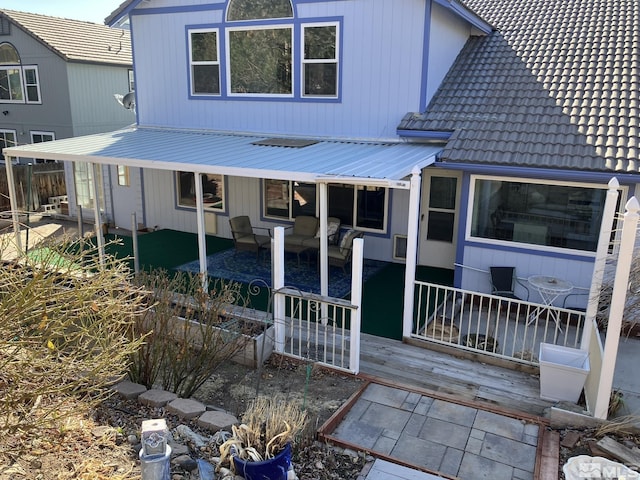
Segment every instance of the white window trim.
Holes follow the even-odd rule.
[[[135,91],[135,78],[133,69],[129,69],[128,72],[128,76],[129,92],[131,92]]]
[[[0,129],[0,133],[4,139],[2,140],[6,140],[6,135],[4,134],[10,133],[8,134],[13,134],[15,145],[13,146],[17,146],[17,141],[18,143],[17,136],[17,132],[16,130],[6,129]],[[6,158],[0,156],[0,160],[5,159],[2,161],[6,161]],[[15,162],[18,159],[14,159]],[[1,150],[0,153],[1,155]]]
[[[548,252],[555,252],[563,254],[578,254],[582,256],[588,256],[595,257],[596,252],[566,248],[524,243],[505,240],[491,239],[473,236],[471,234],[473,210],[473,206],[475,195],[476,180],[489,180],[544,185],[552,185],[605,190],[609,189],[607,184],[595,184],[579,182],[571,182],[550,180],[534,179],[522,177],[510,177],[475,175],[470,175],[469,195],[467,207],[467,214],[465,232],[465,241],[490,245],[498,245],[507,247]],[[619,189],[622,200],[620,204],[621,211],[616,212],[616,216],[622,214],[626,202],[624,200],[628,195],[628,186],[620,186]],[[619,232],[617,232],[614,244],[614,249],[619,244],[618,240]]]
[[[117,185],[120,187],[130,187],[131,184],[130,179],[130,170],[129,166],[123,165],[116,165],[116,169]],[[123,173],[121,175],[120,171],[121,167],[123,169]],[[121,183],[121,178],[124,178],[124,183]]]
[[[220,183],[222,190],[221,196],[222,200],[222,207],[207,206],[204,204],[204,212],[226,213],[227,209],[226,186],[227,179],[225,175],[221,174],[215,174],[220,175],[221,179]],[[173,172],[175,187],[175,197],[176,207],[180,209],[193,210],[195,211],[197,207],[194,205],[190,205],[181,203],[179,181],[179,176],[181,171],[175,170]],[[193,173],[194,177],[197,174]]]
[[[188,30],[188,41],[189,63],[190,87],[190,95],[196,97],[220,97],[222,88],[221,81],[220,45],[220,33],[218,28],[197,28]],[[193,66],[196,65],[218,65],[218,77],[219,93],[210,93],[194,92],[194,83]],[[216,33],[216,53],[217,61],[195,61],[191,58],[193,53],[192,46],[192,33]]]
[[[35,131],[30,131],[30,135],[31,143],[36,143],[34,140],[34,135],[40,135],[44,136],[46,135],[51,136],[51,140],[47,140],[47,141],[51,141],[55,140],[55,133],[50,131],[39,131],[33,130]]]
[[[331,98],[333,99],[338,98],[339,89],[340,67],[339,57],[340,58],[340,22],[318,22],[316,23],[303,23],[301,26],[301,39],[300,43],[301,47],[301,54],[300,58],[301,64],[300,87],[300,96],[303,98]],[[326,26],[335,26],[336,30],[336,34],[335,55],[334,59],[304,59],[305,45],[305,29],[311,27],[324,27]],[[314,64],[316,63],[320,64],[335,63],[336,67],[336,72],[335,87],[336,93],[333,95],[321,95],[305,94],[305,64]]]
[[[22,104],[26,103],[25,97],[26,95],[24,83],[24,79],[22,67],[19,65],[0,65],[0,71],[7,71],[7,76],[9,75],[8,70],[17,70],[20,78],[20,83],[22,90],[23,96],[23,100],[5,99],[0,99],[0,103],[5,104]]]
[[[20,78],[20,83],[22,90],[23,98],[22,100],[6,99],[0,99],[0,103],[5,104],[42,104],[38,67],[34,65],[0,65],[0,70],[8,71],[11,70],[17,70]],[[28,95],[27,86],[37,86],[38,101],[32,101],[28,99]],[[26,79],[25,70],[32,70],[35,72],[36,80],[36,84],[27,84]]]
[[[383,229],[374,229],[357,225],[358,201],[358,187],[362,186],[365,187],[368,185],[364,184],[360,185],[356,184],[353,191],[354,195],[353,200],[353,217],[356,224],[351,227],[363,232],[382,233],[387,233],[388,229],[388,218],[389,196],[389,188],[385,187],[381,187],[385,190],[385,198],[383,216]],[[380,188],[379,186],[375,186],[376,188]]]
[[[39,74],[37,66],[32,66],[24,66],[22,67],[24,91],[24,96],[26,104],[41,104],[42,100],[40,86]],[[35,84],[28,84],[26,79],[26,75],[24,75],[24,70],[32,70],[35,72],[36,82]],[[28,92],[27,87],[30,86],[35,86],[37,90],[38,100],[34,101],[29,100],[28,96]]]
[[[294,35],[294,26],[292,22],[285,24],[277,24],[229,27],[225,28],[225,60],[226,96],[231,98],[235,97],[254,98],[294,98],[295,90],[294,82],[296,77],[296,61]],[[286,29],[290,31],[291,53],[291,94],[248,93],[232,93],[231,78],[230,47],[230,33],[236,31],[276,30],[277,29]]]

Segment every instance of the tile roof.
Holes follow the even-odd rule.
[[[6,17],[16,26],[46,46],[67,61],[122,65],[132,65],[131,39],[129,31],[111,28],[106,26],[89,22],[48,16],[5,9],[0,9],[0,15]]]
[[[424,113],[407,113],[398,130],[453,131],[441,157],[444,161],[501,164],[601,171],[640,172],[639,146],[640,140],[640,2],[635,0],[464,0],[465,4],[498,29],[487,37],[471,37]]]

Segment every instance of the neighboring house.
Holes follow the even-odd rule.
[[[46,158],[142,169],[139,203],[113,201],[103,206],[120,227],[118,211],[137,214],[145,225],[231,237],[227,218],[247,214],[257,226],[288,224],[299,214],[341,217],[343,225],[365,231],[365,257],[402,263],[406,245],[407,266],[422,265],[456,269],[456,286],[488,293],[490,289],[486,271],[490,265],[515,265],[520,276],[544,273],[561,275],[580,287],[589,287],[607,183],[614,174],[621,183],[623,202],[635,193],[638,171],[638,49],[639,15],[636,1],[502,0],[415,0],[328,0],[214,1],[128,0],[106,20],[111,24],[129,22],[135,47],[137,127],[117,132],[6,150],[6,156],[39,155]],[[412,268],[408,268],[407,292],[413,287]]]
[[[129,31],[86,22],[9,10],[0,9],[0,113],[0,147],[10,147],[108,131],[123,127],[136,121],[134,115],[120,106],[114,98],[114,94],[127,94],[133,87],[133,77],[130,36]],[[91,172],[86,163],[65,164],[67,190],[72,212],[76,203],[92,209],[93,189],[91,182]],[[104,169],[105,183],[117,187],[116,167],[111,171]],[[45,162],[44,158],[19,158],[20,163]]]

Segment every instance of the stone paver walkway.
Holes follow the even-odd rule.
[[[359,448],[410,464],[421,466],[430,471],[437,472],[463,479],[526,480],[534,478],[539,426],[522,420],[438,399],[393,387],[373,383],[368,386],[336,428],[330,435]],[[370,480],[381,478],[372,468],[366,478]],[[397,476],[389,478],[408,479],[412,476]]]

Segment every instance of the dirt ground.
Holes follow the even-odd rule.
[[[363,381],[350,375],[278,355],[272,355],[263,368],[256,370],[230,362],[221,367],[195,394],[194,398],[205,404],[223,409],[239,417],[244,411],[247,405],[257,394],[273,397],[277,396],[285,400],[296,403],[307,411],[311,427],[316,430],[355,392],[362,386]]]
[[[61,480],[71,479],[94,480],[139,480],[141,476],[135,438],[139,433],[142,420],[164,417],[170,429],[183,422],[197,432],[198,426],[169,415],[163,410],[141,406],[138,402],[113,397],[91,412],[76,416],[34,438],[18,435],[11,435],[0,438],[0,480]],[[232,363],[225,364],[202,386],[194,397],[205,404],[224,409],[240,418],[246,407],[256,394],[275,396],[297,403],[306,410],[309,420],[305,437],[295,449],[292,461],[300,480],[355,480],[365,464],[363,456],[355,458],[313,441],[315,432],[356,391],[363,386],[363,379],[274,355],[259,371]],[[197,480],[199,476],[172,465],[172,479]],[[192,451],[191,456],[207,458],[208,451]]]

